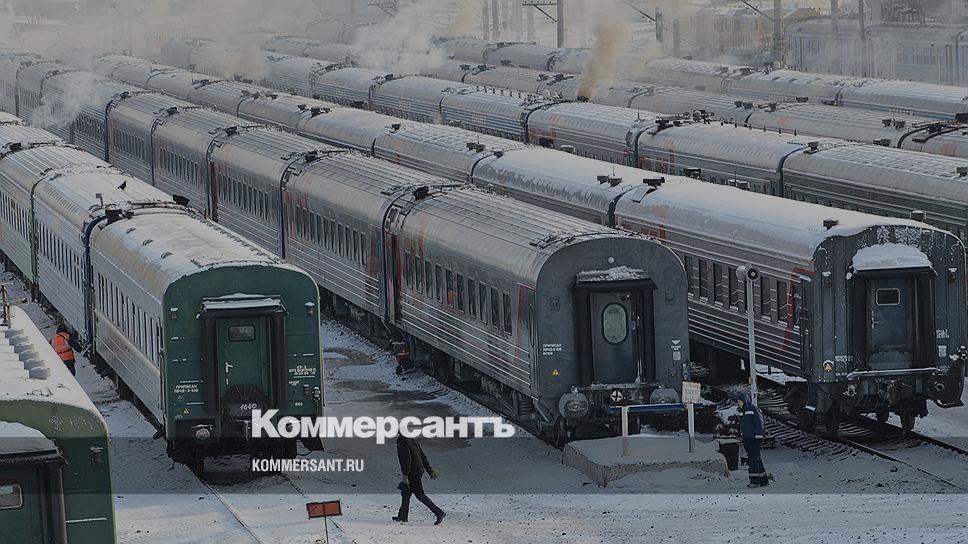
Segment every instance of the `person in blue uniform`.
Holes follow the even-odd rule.
[[[749,481],[748,488],[760,487],[769,485],[769,481],[773,479],[772,475],[767,472],[762,460],[761,451],[765,433],[765,427],[762,413],[756,405],[752,403],[749,393],[743,392],[737,400],[740,422],[741,440],[748,459]]]

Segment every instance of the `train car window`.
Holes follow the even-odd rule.
[[[730,307],[739,308],[740,304],[740,291],[741,291],[738,279],[736,276],[736,269],[733,267],[727,267],[727,280],[729,303]]]
[[[476,301],[476,295],[475,280],[472,278],[468,278],[467,281],[468,307],[468,313],[470,317],[475,318],[477,314],[476,310],[477,306]]]
[[[629,325],[628,324],[628,311],[621,304],[613,303],[606,306],[602,312],[602,333],[605,340],[610,344],[614,345],[623,343],[628,336]]]
[[[432,266],[429,260],[424,260],[424,271],[425,275],[426,287],[425,293],[428,298],[433,298],[433,271]]]
[[[336,227],[338,238],[338,253],[341,257],[345,256],[344,249],[344,231],[341,225],[337,224]]]
[[[361,257],[361,263],[364,267],[368,266],[368,252],[367,239],[365,234],[361,232],[360,237],[360,243],[361,249],[360,253]]]
[[[454,284],[454,278],[453,273],[450,269],[446,269],[445,273],[446,281],[446,287],[447,305],[454,309],[456,300],[456,294]]]
[[[770,318],[772,314],[771,307],[771,280],[764,276],[760,276],[760,313],[761,317]]]
[[[330,239],[330,232],[329,219],[322,219],[323,235],[323,242],[324,248],[328,250],[331,248]]]
[[[691,295],[695,294],[693,271],[693,264],[694,258],[688,255],[684,255],[683,259],[687,282],[687,293]]]
[[[889,289],[877,289],[875,293],[876,304],[879,306],[885,306],[900,305],[900,290],[895,288],[891,288]]]
[[[434,273],[435,287],[435,293],[437,301],[443,302],[443,268],[439,265],[435,265]]]
[[[506,334],[511,334],[513,329],[511,301],[510,295],[506,292],[502,294],[504,326],[504,330]]]
[[[701,299],[709,299],[709,283],[707,262],[703,259],[698,259],[698,279],[699,295]]]
[[[778,280],[776,286],[777,316],[779,322],[786,322],[788,317],[789,311],[788,288],[786,282]]]
[[[456,288],[457,308],[462,314],[465,310],[465,303],[464,278],[462,274],[458,273],[456,281]]]
[[[726,304],[726,299],[724,291],[723,272],[723,265],[714,262],[713,267],[713,297],[715,302]]]
[[[344,232],[346,243],[346,254],[344,255],[347,259],[352,258],[351,251],[351,229],[348,225],[344,227]]]
[[[0,510],[7,510],[18,509],[23,506],[23,495],[21,486],[16,484],[10,485],[0,485]]]
[[[408,250],[406,253],[405,251],[404,266],[404,274],[407,287],[413,289],[412,264],[411,254]]]
[[[359,249],[360,245],[359,240],[359,235],[358,231],[354,230],[353,233],[353,258],[354,262],[360,262],[359,255]]]
[[[416,291],[423,294],[423,273],[421,263],[421,256],[415,256],[414,260],[415,276]]]
[[[228,338],[230,342],[244,342],[253,341],[255,338],[255,327],[252,325],[240,325],[236,326],[230,326],[228,329]]]
[[[487,322],[487,287],[482,281],[478,286],[479,304],[481,321],[486,324]]]
[[[802,307],[799,284],[795,283],[791,283],[791,293],[790,300],[791,298],[793,323],[794,327],[799,327],[799,321]]]
[[[498,328],[500,316],[499,307],[498,293],[496,289],[492,288],[490,290],[490,305],[491,323],[494,328]]]

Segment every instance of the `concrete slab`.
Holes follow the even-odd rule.
[[[694,451],[689,453],[687,437],[662,437],[630,436],[629,441],[629,456],[622,457],[622,437],[613,437],[600,439],[575,441],[566,445],[562,455],[562,464],[580,470],[601,487],[606,487],[609,483],[631,474],[647,472],[657,472],[669,469],[689,467],[727,476],[729,472],[726,460],[719,452],[717,441],[705,442],[696,441]]]

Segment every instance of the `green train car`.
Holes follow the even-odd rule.
[[[114,512],[110,470],[108,431],[104,420],[94,405],[23,310],[7,306],[0,310],[0,541],[19,544],[112,543],[116,541]]]

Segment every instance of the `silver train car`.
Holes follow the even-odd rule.
[[[649,61],[630,70],[634,79],[641,82],[772,100],[792,100],[799,99],[835,105],[944,119],[950,119],[959,114],[968,113],[968,92],[956,82],[932,83],[821,74],[791,70],[767,70],[728,64],[672,58],[660,58]],[[535,67],[532,59],[538,52],[530,49],[520,55],[509,52],[515,48],[507,43],[490,43],[478,42],[457,46],[455,41],[439,40],[438,44],[448,52],[454,60],[475,63],[505,64],[522,67]],[[547,70],[580,74],[579,63],[555,60],[569,58],[582,50],[558,50],[546,46],[542,49],[552,56]],[[892,77],[888,73],[879,77]]]
[[[788,65],[798,70],[822,73],[836,73],[849,76],[903,79],[935,84],[963,86],[968,82],[968,36],[963,26],[934,23],[867,22],[864,29],[865,41],[861,42],[859,25],[857,19],[844,19],[839,22],[839,49],[833,37],[830,18],[817,18],[797,22],[786,27],[785,32],[789,45],[786,57]],[[867,55],[859,54],[865,47]]]
[[[357,316],[373,336],[387,335],[408,345],[411,356],[433,368],[443,379],[474,383],[499,400],[508,414],[530,421],[557,442],[568,439],[580,424],[615,425],[608,407],[617,402],[647,402],[653,398],[675,398],[689,362],[686,280],[679,256],[653,239],[547,211],[389,163],[189,105],[178,99],[152,93],[132,94],[111,106],[101,103],[106,134],[123,135],[120,142],[108,138],[109,157],[175,195],[203,195],[191,204],[310,273],[323,290],[324,305],[336,314]],[[43,96],[46,103],[56,103],[66,98],[53,94]],[[64,85],[78,73],[63,73]]]
[[[274,349],[272,357],[238,357],[223,372],[214,355],[203,355],[203,346],[230,341],[202,327],[204,323],[228,328],[224,307],[231,307],[231,325],[242,325],[259,320],[254,314],[283,305],[293,307],[319,304],[317,287],[304,272],[284,263],[218,225],[212,223],[160,191],[38,128],[0,126],[0,141],[6,151],[0,159],[0,226],[0,253],[23,276],[37,298],[54,309],[74,332],[83,350],[97,367],[114,377],[123,398],[136,399],[167,441],[169,456],[200,471],[206,457],[237,454],[264,455],[272,452],[295,456],[295,440],[253,440],[243,422],[249,415],[238,403],[251,403],[297,417],[322,415],[319,339],[316,318],[277,316],[272,341],[262,338],[264,349]],[[292,383],[289,369],[299,366],[307,370]],[[289,376],[290,393],[278,377]],[[303,399],[303,388],[319,394]],[[210,367],[188,361],[209,361]],[[178,318],[187,314],[203,319]],[[62,77],[78,77],[66,71]]]
[[[890,409],[903,414],[907,425],[913,424],[912,415],[926,413],[922,401],[930,398],[944,406],[957,401],[952,392],[960,390],[958,369],[927,379],[900,380],[904,373],[873,374],[881,365],[870,356],[867,363],[848,364],[848,372],[870,372],[821,378],[814,345],[840,346],[825,355],[831,362],[847,349],[836,327],[818,324],[816,315],[802,310],[815,304],[846,305],[844,296],[835,295],[836,302],[814,302],[821,278],[831,278],[833,292],[848,293],[851,288],[847,276],[816,269],[815,259],[829,251],[847,257],[871,243],[891,253],[896,249],[889,241],[874,243],[874,232],[886,233],[903,224],[896,239],[907,239],[915,222],[886,219],[789,200],[779,201],[729,188],[716,188],[669,176],[662,178],[637,170],[445,126],[435,126],[403,121],[375,113],[333,110],[286,125],[307,109],[325,110],[325,104],[310,99],[299,105],[262,95],[259,116],[275,108],[275,123],[322,141],[371,151],[379,157],[457,181],[469,181],[488,190],[570,215],[619,228],[652,233],[678,252],[691,275],[690,324],[693,351],[719,371],[737,367],[736,360],[746,356],[743,306],[734,299],[744,297],[733,272],[744,263],[753,263],[764,272],[755,289],[760,361],[805,380],[792,387],[791,408],[818,416],[813,419],[835,426],[840,413],[869,411],[882,416]],[[141,64],[144,71],[158,68],[142,61],[125,57],[106,57],[98,62],[99,71],[108,76]],[[883,400],[903,382],[923,392],[946,390],[950,393],[919,393],[905,401]],[[748,218],[779,206],[766,224],[750,226]],[[743,233],[744,243],[733,247],[721,233]],[[211,82],[212,96],[223,96],[213,90],[224,84],[234,90],[236,82]],[[842,239],[847,231],[861,233],[863,222],[872,225],[863,234]],[[808,330],[832,337],[822,341],[801,332]],[[218,108],[231,112],[235,99],[228,99]],[[796,225],[781,227],[786,216],[796,220]],[[959,245],[951,235],[944,234],[945,244]],[[866,267],[862,253],[854,271]],[[903,267],[898,276],[920,273]],[[858,312],[856,295],[850,312]],[[248,89],[247,97],[259,92]],[[959,296],[950,289],[946,296]],[[857,397],[858,388],[867,392]]]
[[[501,66],[447,64],[426,72],[426,76],[470,84],[500,87],[571,101],[587,100],[593,103],[647,111],[670,115],[699,115],[747,127],[786,134],[835,138],[968,159],[968,119],[941,120],[930,117],[881,113],[873,110],[842,107],[794,100],[768,101],[733,96],[705,91],[618,81],[598,86],[589,93],[590,97],[581,96],[581,84],[578,78],[564,74]]]
[[[898,149],[884,149],[883,145],[852,143],[841,140],[797,137],[720,122],[679,117],[589,103],[569,103],[547,98],[419,77],[395,78],[367,88],[371,103],[381,103],[381,113],[423,121],[454,125],[480,133],[570,151],[585,157],[666,173],[694,177],[721,184],[740,185],[755,192],[797,198],[874,213],[908,217],[913,210],[927,211],[927,220],[966,239],[968,226],[932,193],[919,192],[902,202],[918,204],[901,211],[892,182],[902,176],[921,181],[923,187],[943,187],[959,180],[968,165],[966,160]],[[817,180],[830,171],[838,172],[839,185],[826,185],[827,194],[820,194]],[[854,188],[882,186],[882,190],[861,194]],[[815,187],[809,197],[792,187]],[[798,171],[794,172],[788,159],[797,156]],[[856,146],[858,150],[848,153],[849,146]],[[372,84],[373,77],[361,78]],[[322,99],[330,98],[314,91]]]

